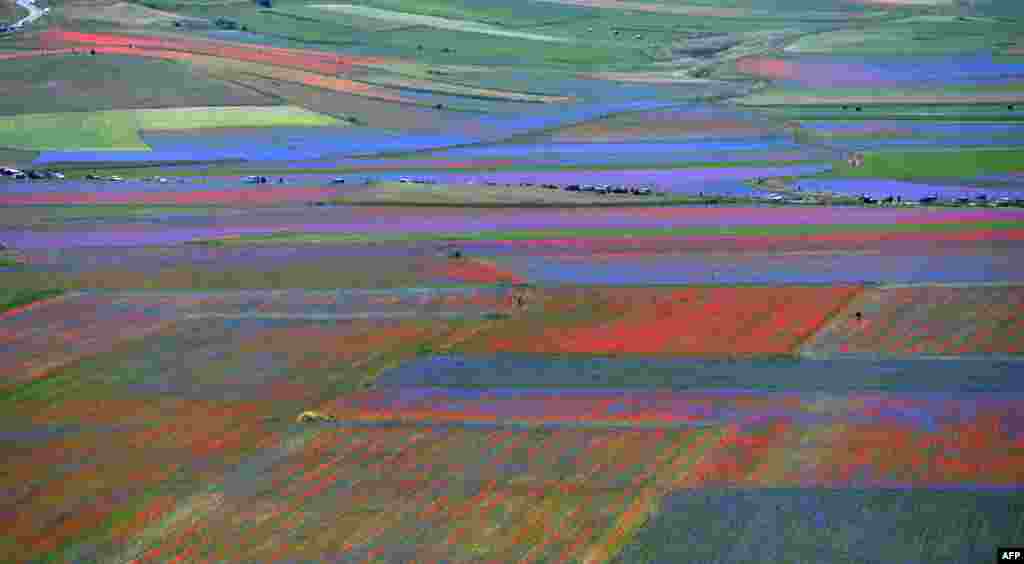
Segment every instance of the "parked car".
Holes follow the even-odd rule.
[[[595,194],[604,195],[608,194],[609,191],[607,187],[603,186],[596,186],[594,189]]]
[[[102,177],[98,175],[92,174],[88,174],[84,177],[89,180],[102,180]]]
[[[30,179],[34,179],[38,180],[47,178],[46,174],[41,171],[31,170],[26,173]]]
[[[629,189],[627,187],[618,185],[617,186],[613,186],[610,191],[613,193],[620,194],[627,194],[629,193]]]
[[[953,201],[958,204],[965,205],[963,204],[967,204],[970,202],[970,198],[968,197],[958,197]]]
[[[24,173],[19,171],[10,176],[12,176],[12,178],[19,180],[28,178],[28,176]]]
[[[21,172],[21,171],[17,169],[9,168],[3,167],[5,168],[0,168],[0,174],[3,174],[5,176],[13,176],[16,174]]]
[[[108,177],[109,182],[110,181],[117,182],[121,182],[125,179],[121,177],[116,175],[115,175]]]
[[[938,197],[935,195],[930,195],[932,196],[928,196],[920,198],[919,201],[922,204],[927,204],[934,203],[938,201]]]
[[[569,184],[571,185],[567,185],[564,189],[567,191],[577,191],[577,192],[581,190],[580,186],[576,184]]]
[[[652,193],[651,189],[647,187],[640,187],[635,190],[634,194],[639,195],[651,195]]]
[[[594,192],[596,187],[593,185],[582,185],[579,189],[583,192]]]
[[[330,182],[333,184],[343,184],[345,183],[345,179],[343,178],[335,178]]]
[[[248,183],[259,183],[260,181],[260,177],[258,176],[247,176],[242,179],[242,181]]]

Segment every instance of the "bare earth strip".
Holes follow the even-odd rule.
[[[310,7],[357,16],[392,21],[408,25],[419,25],[442,29],[495,36],[516,39],[562,43],[571,41],[566,38],[508,30],[487,24],[465,20],[454,20],[446,18],[346,4],[314,4]]]

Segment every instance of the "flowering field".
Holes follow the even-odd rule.
[[[789,355],[822,324],[861,290],[855,286],[789,287],[769,288],[719,287],[678,289],[610,288],[584,292],[554,291],[545,294],[538,308],[544,312],[534,317],[525,317],[481,334],[459,347],[466,352],[506,352],[615,354],[682,354],[720,356],[766,354]]]
[[[181,310],[201,303],[200,299],[187,296],[162,296],[146,298],[68,294],[0,313],[0,388],[10,389],[24,383],[47,378],[53,371],[66,364],[112,348],[120,342],[138,338],[166,329],[171,326]]]
[[[1017,286],[950,286],[894,287],[867,291],[855,300],[804,348],[808,354],[869,353],[896,355],[931,354],[936,355],[952,355],[982,353],[1021,354],[1024,349],[1024,288]],[[858,320],[854,314],[859,311],[863,317]]]
[[[13,529],[32,541],[7,554],[16,559],[42,555],[165,562],[195,559],[269,561],[304,559],[444,559],[461,562],[487,557],[499,560],[608,561],[646,531],[645,521],[672,514],[671,496],[729,488],[916,488],[1020,488],[1019,419],[1013,416],[1014,399],[992,395],[937,400],[896,394],[803,397],[795,394],[633,392],[566,394],[563,390],[465,393],[407,388],[396,391],[355,393],[329,406],[343,421],[310,429],[258,420],[261,402],[223,406],[202,402],[151,404],[163,408],[159,430],[128,425],[104,433],[101,421],[39,445],[58,469],[65,458],[87,449],[110,458],[127,447],[162,453],[147,466],[96,474],[83,467],[64,483],[64,503],[52,509],[40,503],[60,475],[39,479]],[[71,501],[91,485],[107,485],[112,493],[87,513]],[[108,402],[109,415],[135,407],[137,420],[156,418],[129,402]],[[18,457],[11,467],[19,478],[30,476],[29,458]],[[1014,523],[1004,516],[989,524],[1002,537]],[[65,407],[82,420],[88,415],[71,401]],[[705,518],[724,524],[730,516],[716,511]],[[48,523],[39,534],[25,529],[33,522]],[[890,439],[903,446],[894,457]],[[59,519],[61,509],[75,517]],[[182,424],[200,419],[204,426]],[[799,541],[792,530],[784,538]]]
[[[934,366],[850,360],[827,365],[795,358],[728,361],[623,358],[495,355],[435,356],[439,352],[476,349],[498,338],[524,343],[565,327],[588,352],[722,352],[722,341],[733,340],[737,350],[770,354],[788,350],[830,309],[862,292],[854,286],[766,288],[490,288],[371,290],[71,294],[0,315],[7,347],[0,347],[0,365],[15,372],[0,396],[0,449],[9,470],[0,479],[5,507],[18,507],[0,530],[0,558],[5,560],[188,561],[398,560],[607,561],[634,553],[636,541],[659,530],[662,519],[678,519],[677,496],[723,488],[867,488],[956,489],[1013,492],[1024,486],[1019,381],[1009,379],[1013,364]],[[330,413],[338,422],[305,426],[293,422],[296,413],[312,407]],[[689,314],[700,329],[689,342],[661,337]],[[849,502],[822,517],[837,528],[860,506]],[[988,534],[1001,538],[1016,522],[988,513]],[[51,361],[45,372],[28,381],[24,355]],[[207,259],[222,257],[229,269],[237,251],[213,249]],[[891,509],[894,520],[917,514],[914,508]],[[957,376],[966,369],[974,374],[970,391]],[[799,531],[787,531],[779,541],[800,543]],[[860,547],[861,554],[885,560],[876,547]],[[724,524],[732,517],[720,512],[705,517]],[[603,322],[607,334],[590,334]]]

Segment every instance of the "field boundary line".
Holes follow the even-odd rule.
[[[851,295],[839,302],[831,311],[827,312],[820,322],[802,339],[797,342],[790,350],[791,354],[795,353],[797,357],[801,354],[801,350],[816,338],[820,334],[855,300],[863,295],[868,291],[877,289],[877,286],[859,285],[857,291],[851,293]]]

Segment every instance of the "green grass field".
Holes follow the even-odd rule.
[[[26,150],[150,150],[139,135],[139,130],[185,130],[213,128],[340,125],[345,123],[334,118],[291,106],[255,107],[216,107],[137,110],[116,110],[92,112],[75,112],[48,114],[25,114],[0,118],[0,146]]]
[[[5,287],[0,289],[0,312],[24,306],[34,302],[51,298],[60,295],[64,291],[57,289],[34,289]]]
[[[337,126],[347,123],[328,116],[318,114],[305,109],[293,106],[274,106],[257,108],[245,107],[219,107],[189,108],[183,111],[175,110],[135,110],[139,130],[185,130],[210,128],[261,127]]]
[[[818,53],[864,55],[870,54],[939,55],[989,50],[1020,37],[1020,29],[1018,22],[989,18],[973,17],[960,19],[956,16],[935,16],[923,15],[888,21],[868,27],[846,29],[807,36],[788,46],[785,51],[796,53]]]
[[[100,112],[82,112],[47,114],[25,114],[0,118],[0,146],[29,150],[146,150],[150,149],[139,136],[135,115],[129,111],[104,111]]]
[[[26,59],[0,61],[0,109],[0,115],[72,112],[124,109],[214,106],[265,106],[279,104],[277,98],[213,78],[198,68],[180,62],[116,55],[91,56],[85,55],[55,55]]]
[[[25,150],[11,149],[0,147],[0,162],[7,166],[14,166],[12,167],[22,166],[27,163],[31,163],[34,159],[38,157],[38,152]]]
[[[989,174],[997,174],[1024,170],[1024,150],[1013,148],[1005,149],[961,149],[888,152],[870,152],[865,154],[863,167],[854,168],[844,161],[835,163],[832,172],[820,175],[826,177],[877,178],[908,180],[927,178],[969,178]]]

